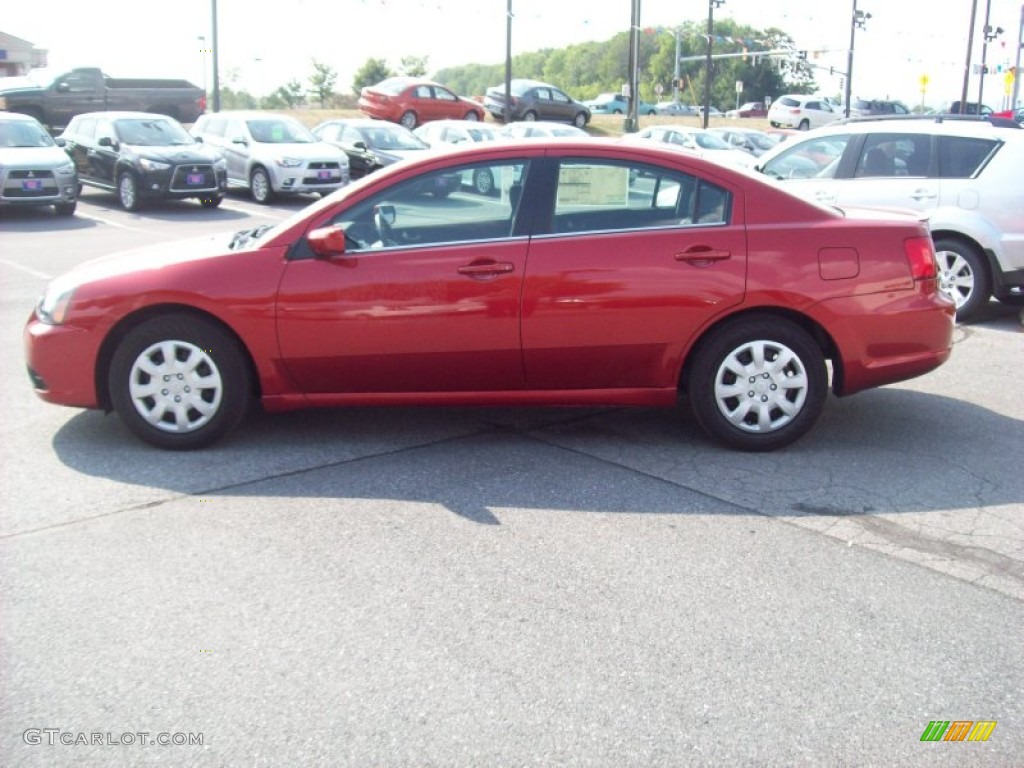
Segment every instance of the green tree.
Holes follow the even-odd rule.
[[[411,77],[424,77],[427,73],[427,62],[429,57],[425,56],[408,55],[401,58],[399,67],[401,74]]]
[[[367,59],[359,70],[355,73],[352,84],[352,91],[358,96],[363,87],[370,86],[395,75],[395,74],[388,66],[384,59],[371,57]]]
[[[322,109],[326,107],[327,102],[333,97],[335,84],[337,79],[337,73],[333,68],[326,64],[313,59],[312,62],[314,68],[314,72],[309,78],[310,87],[309,91],[320,103]]]

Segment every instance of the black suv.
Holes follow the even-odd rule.
[[[116,192],[123,209],[136,211],[147,198],[198,198],[203,207],[214,208],[221,204],[227,185],[226,163],[218,149],[206,146],[188,134],[182,125],[172,118],[158,114],[127,112],[93,112],[75,116],[60,137],[77,168],[80,181],[84,184]]]
[[[505,88],[504,84],[487,89],[484,101],[485,107],[499,123],[504,121],[507,109],[511,121],[524,120],[528,121],[541,120],[564,122],[571,122],[579,128],[584,128],[591,118],[591,111],[586,105],[573,99],[555,86],[537,81],[525,79],[513,79],[510,85],[511,103],[506,105]]]

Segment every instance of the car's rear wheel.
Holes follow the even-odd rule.
[[[408,110],[400,116],[399,122],[401,125],[409,130],[413,130],[417,126],[418,122],[417,116],[415,112],[411,110]]]
[[[117,347],[110,366],[108,383],[111,400],[115,410],[128,427],[143,440],[160,448],[184,450],[205,447],[221,437],[241,421],[250,403],[252,388],[244,355],[237,342],[225,331],[208,321],[181,315],[169,315],[149,320],[130,331]]]
[[[138,183],[136,177],[130,171],[123,171],[118,178],[118,198],[121,206],[127,211],[135,211],[139,209],[140,205],[140,200],[138,190]]]
[[[938,266],[940,289],[955,302],[958,320],[965,321],[973,319],[982,307],[988,303],[991,293],[991,282],[982,256],[977,249],[963,241],[955,238],[939,238],[934,242]]]
[[[464,119],[468,121],[478,121],[480,118],[477,112],[471,110],[465,114]]]
[[[815,424],[823,409],[828,389],[828,376],[823,353],[810,335],[793,323],[775,317],[759,316],[734,321],[715,331],[696,352],[687,382],[688,394],[694,417],[711,436],[732,447],[748,451],[769,451],[789,445],[805,434]]]
[[[537,113],[531,110],[526,112],[523,116],[523,121],[537,121]]]
[[[253,200],[260,204],[268,204],[273,200],[274,194],[268,172],[262,166],[258,166],[251,171],[250,180],[250,192]]]
[[[810,124],[809,120],[805,119],[799,123],[798,129],[802,131],[806,131],[810,129]]]
[[[212,197],[200,198],[200,203],[202,207],[210,209],[219,207],[223,201],[223,196],[216,196]]]
[[[490,169],[482,168],[473,172],[473,187],[476,192],[483,195],[487,195],[491,193],[494,188],[494,178]]]
[[[75,213],[77,202],[69,202],[65,203],[59,203],[53,204],[57,215],[62,216],[71,216]]]
[[[578,128],[583,129],[586,125],[588,121],[585,113],[580,112],[575,115],[573,123]]]

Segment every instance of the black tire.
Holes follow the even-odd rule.
[[[199,202],[203,208],[211,209],[219,207],[223,201],[223,196],[218,195],[213,197],[200,198]]]
[[[486,168],[480,168],[473,172],[473,188],[478,194],[485,195],[490,195],[494,189],[494,178],[490,169]]]
[[[268,204],[273,201],[275,196],[269,174],[266,169],[261,166],[256,166],[252,171],[250,175],[250,193],[254,201],[260,204]]]
[[[771,451],[793,443],[811,429],[823,410],[828,390],[828,375],[823,353],[813,339],[799,327],[785,320],[766,316],[754,316],[727,323],[702,342],[694,357],[687,381],[688,397],[695,419],[709,435],[728,446],[746,451]],[[742,367],[746,383],[736,372]],[[764,356],[760,364],[754,352]],[[744,391],[736,388],[742,382]],[[775,370],[783,360],[783,368]]]
[[[586,113],[582,112],[578,112],[574,117],[573,124],[578,128],[583,129],[587,125],[588,119]]]
[[[622,111],[619,109],[617,108],[613,110],[613,114],[620,115],[622,114]]]
[[[969,321],[976,318],[979,312],[989,301],[992,291],[991,279],[983,256],[975,247],[960,239],[947,237],[941,237],[934,242],[939,272],[940,289],[956,302],[958,321]]]
[[[134,174],[128,171],[122,171],[118,177],[118,184],[117,191],[119,202],[123,209],[127,211],[137,211],[141,206],[141,201],[139,193],[138,182]]]
[[[481,119],[477,112],[470,110],[464,115],[464,120],[473,122],[478,121]]]
[[[163,449],[186,450],[207,447],[239,424],[250,406],[253,389],[243,351],[230,335],[209,321],[181,315],[170,315],[149,320],[130,331],[115,350],[108,374],[109,393],[115,410],[128,427],[144,441]],[[152,370],[166,370],[163,383]],[[168,362],[165,353],[173,352],[174,359]],[[166,382],[168,387],[157,387]]]
[[[416,114],[413,110],[408,110],[402,114],[399,119],[399,124],[408,129],[408,130],[412,130],[416,128],[418,124],[418,119]]]
[[[801,131],[806,131],[810,129],[810,125],[809,120],[805,119],[799,123],[798,129]]]
[[[537,120],[537,114],[534,110],[529,110],[524,114],[522,120],[531,122]]]
[[[75,202],[68,202],[64,203],[57,203],[53,205],[58,216],[73,216],[75,212],[77,203]]]

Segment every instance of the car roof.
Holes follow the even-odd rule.
[[[158,113],[137,111],[96,111],[83,113],[74,116],[72,120],[92,117],[102,119],[148,119],[160,118],[170,120],[177,122],[176,119],[170,116]]]
[[[1008,119],[995,123],[991,120],[974,116],[946,115],[902,115],[890,116],[879,116],[843,119],[812,131],[811,135],[832,135],[838,133],[900,132],[905,133],[937,133],[969,136],[986,135],[1011,136],[1017,134],[1024,135],[1020,130],[1020,126]]]
[[[296,118],[290,115],[283,115],[278,113],[255,110],[226,110],[213,113],[206,113],[200,116],[200,119],[209,119],[217,117],[226,117],[240,119],[256,119],[279,118],[300,122]]]

